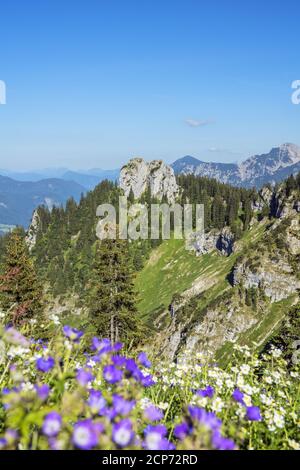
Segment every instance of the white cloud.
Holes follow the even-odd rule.
[[[207,149],[209,150],[207,151],[214,153],[222,153],[230,155],[237,155],[235,156],[243,155],[239,152],[233,151],[225,148],[215,147],[211,147]]]
[[[209,120],[202,120],[190,119],[186,119],[185,122],[187,125],[194,128],[206,126],[213,123],[215,121]]]

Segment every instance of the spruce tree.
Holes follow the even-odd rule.
[[[128,200],[130,204],[133,204],[135,200],[135,198],[134,193],[132,188],[131,186],[130,191],[128,196]]]
[[[244,213],[242,218],[243,220],[243,228],[245,232],[249,227],[250,222],[253,215],[253,213],[250,199],[246,199],[246,200],[244,203]]]
[[[221,196],[217,193],[214,198],[212,206],[212,222],[214,227],[220,229],[224,228],[225,222],[225,210],[224,203]]]
[[[38,281],[33,261],[30,257],[27,248],[24,237],[19,230],[15,230],[10,236],[6,246],[6,252],[4,258],[2,273],[0,277],[0,302],[1,306],[4,310],[9,312],[11,322],[15,325],[21,325],[41,311],[42,301],[42,289]]]
[[[108,239],[97,241],[96,254],[94,265],[94,273],[93,286],[90,298],[90,305],[89,314],[91,322],[94,326],[98,334],[102,337],[109,337],[112,343],[122,340],[127,343],[135,341],[140,337],[142,329],[141,324],[137,317],[136,300],[133,283],[133,276],[128,252],[127,241],[122,240],[118,239]]]

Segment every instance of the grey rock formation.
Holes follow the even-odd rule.
[[[250,258],[238,262],[234,267],[232,274],[232,283],[234,286],[239,284],[248,289],[253,287],[260,288],[272,303],[285,299],[299,291],[300,287],[300,281],[294,273],[294,268],[290,261],[290,255],[294,256],[300,254],[300,230],[299,217],[297,214],[296,218],[292,219],[288,226],[284,226],[284,231],[281,238],[285,241],[286,250],[283,254],[275,249],[268,251],[257,259]],[[278,228],[285,221],[279,220],[269,229],[272,231]]]
[[[119,180],[120,187],[124,190],[125,195],[129,196],[131,188],[136,199],[140,198],[150,186],[151,195],[159,200],[166,197],[169,203],[174,203],[179,193],[179,190],[173,169],[160,160],[155,160],[148,163],[141,158],[133,158],[121,170]]]
[[[233,273],[233,284],[235,285],[240,284],[247,289],[254,287],[256,288],[260,288],[269,299],[273,303],[287,298],[291,295],[297,292],[300,288],[300,282],[296,277],[291,274],[288,266],[284,269],[278,269],[278,265],[275,266],[261,267],[255,272],[244,265],[235,266]]]
[[[300,213],[300,201],[296,201],[294,204],[293,208],[295,209],[297,213]]]
[[[225,342],[235,342],[238,336],[245,331],[246,331],[257,322],[254,316],[246,312],[242,312],[237,308],[231,305],[222,308],[222,312],[217,308],[208,310],[202,322],[198,323],[192,330],[188,336],[186,342],[183,346],[181,353],[186,353],[189,351],[193,353],[199,352],[208,357],[213,355]],[[222,321],[220,321],[220,315],[222,315]]]
[[[234,250],[234,236],[229,227],[224,227],[221,231],[216,243],[216,248],[220,251],[222,255],[227,256],[229,256]]]
[[[187,248],[195,251],[196,255],[199,256],[209,253],[215,249],[216,249],[224,256],[229,256],[234,250],[234,236],[229,227],[224,227],[220,232],[213,230],[209,232],[205,233],[201,233],[195,232],[191,234],[189,239],[187,243]]]
[[[187,241],[187,249],[195,252],[197,256],[201,256],[201,255],[209,253],[215,249],[219,235],[216,231],[209,231],[211,232],[203,233],[193,232],[189,237]]]
[[[278,193],[274,194],[274,206],[275,210],[273,215],[274,215],[278,218],[283,219],[288,217],[295,218],[300,211],[300,203],[297,201],[295,202],[293,193],[290,197],[286,198],[284,194],[283,195],[281,189],[279,189]]]
[[[38,211],[39,210],[35,210],[33,214],[31,223],[28,230],[26,234],[25,241],[27,245],[30,252],[32,251],[36,244],[37,234],[40,222],[40,217]]]
[[[262,201],[265,205],[270,206],[273,196],[273,191],[268,187],[264,187],[260,190],[259,195]]]

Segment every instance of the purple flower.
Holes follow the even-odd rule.
[[[111,359],[114,365],[120,367],[125,365],[127,360],[125,356],[119,355],[113,355]]]
[[[118,342],[114,344],[112,348],[112,351],[116,352],[120,351],[123,347],[123,343],[119,342]]]
[[[205,419],[203,424],[204,424],[210,428],[211,430],[215,430],[221,427],[222,423],[221,419],[217,418],[217,417],[214,412],[208,412]]]
[[[5,434],[5,438],[8,444],[8,445],[12,445],[16,440],[17,442],[18,436],[19,438],[18,432],[14,429],[10,428],[6,430]]]
[[[72,439],[74,445],[78,448],[82,450],[91,450],[92,448],[97,446],[99,438],[99,431],[97,427],[93,423],[90,419],[77,422],[74,427]]]
[[[155,384],[155,383],[153,379],[152,375],[148,375],[146,376],[142,376],[140,379],[141,384],[145,387],[149,387]]]
[[[91,389],[89,392],[89,397],[87,401],[87,403],[90,408],[92,413],[95,414],[99,413],[100,411],[104,409],[106,405],[106,401],[102,395],[101,391]]]
[[[212,430],[216,430],[220,427],[222,423],[220,419],[212,412],[207,412],[205,409],[194,406],[189,406],[188,410],[192,419],[206,426]]]
[[[244,405],[244,399],[243,401],[244,396],[243,392],[242,392],[237,388],[236,388],[233,393],[232,396],[233,399],[239,403],[243,405]]]
[[[161,420],[164,416],[163,412],[160,409],[153,405],[149,405],[144,411],[144,415],[147,420],[152,421],[157,421]]]
[[[94,429],[98,435],[103,432],[105,428],[103,423],[99,422],[94,422],[93,425]]]
[[[134,434],[132,428],[132,424],[130,420],[128,419],[124,419],[113,425],[112,434],[112,438],[115,443],[116,444],[120,447],[125,447],[129,445],[129,444],[132,440],[134,436]]]
[[[104,367],[103,372],[104,379],[108,382],[112,384],[116,383],[122,380],[123,375],[122,371],[118,369],[113,365],[108,365]]]
[[[110,421],[114,420],[116,418],[117,414],[114,408],[112,407],[105,407],[99,411],[99,415],[105,417]]]
[[[7,445],[7,442],[5,438],[0,438],[0,450],[4,449]]]
[[[75,342],[78,342],[81,337],[83,336],[83,332],[77,329],[66,325],[66,326],[63,327],[63,331],[66,337]]]
[[[125,416],[129,414],[134,407],[135,405],[135,401],[133,400],[127,400],[122,397],[122,396],[115,394],[113,396],[113,407],[117,415],[120,415]]]
[[[260,408],[256,406],[249,406],[251,407],[247,407],[246,416],[250,421],[261,421],[262,419],[260,412]]]
[[[205,409],[194,406],[189,406],[188,409],[190,415],[192,419],[200,422],[204,420],[206,417],[206,413]]]
[[[223,437],[219,431],[215,431],[212,436],[212,443],[214,447],[218,450],[234,450],[235,448],[235,443],[231,439],[225,438]]]
[[[42,372],[47,372],[53,368],[55,364],[55,363],[54,359],[51,357],[47,358],[39,357],[41,358],[37,359],[36,364],[37,369]]]
[[[136,363],[134,359],[127,359],[126,362],[126,369],[129,374],[132,375],[137,373],[140,372]]]
[[[99,354],[104,354],[110,352],[112,348],[111,343],[109,339],[105,338],[101,340],[99,338],[95,337],[92,340],[92,344],[91,348],[92,350],[96,350]]]
[[[54,437],[52,437],[48,439],[50,449],[53,450],[57,450],[55,451],[61,450],[65,450],[65,444],[61,439]]]
[[[160,443],[160,450],[174,450],[176,449],[175,445],[168,440],[169,439],[163,438]]]
[[[44,384],[40,385],[35,385],[35,389],[38,396],[40,400],[45,401],[48,397],[50,392],[50,388],[48,384]]]
[[[188,424],[184,422],[183,423],[176,425],[174,431],[174,436],[178,439],[182,440],[188,435],[190,430]]]
[[[79,369],[77,373],[76,378],[79,384],[84,387],[85,386],[95,378],[91,372],[81,368],[82,369]]]
[[[43,423],[42,428],[43,433],[48,437],[55,437],[59,432],[61,428],[62,423],[62,419],[59,413],[58,413],[54,411],[49,413],[45,416]]]
[[[205,389],[201,390],[200,389],[197,393],[199,396],[211,398],[214,396],[214,388],[210,386],[207,386]]]
[[[145,436],[144,441],[144,447],[148,450],[171,450],[175,448],[165,437],[167,433],[167,428],[163,425],[158,425],[154,426],[150,425],[146,427],[144,432]]]
[[[148,358],[146,353],[145,352],[141,352],[138,357],[138,359],[139,363],[145,367],[149,368],[151,367],[151,363]]]
[[[4,334],[4,338],[7,342],[15,345],[19,345],[26,348],[30,346],[30,343],[19,331],[12,327],[8,327],[7,329],[6,327]]]

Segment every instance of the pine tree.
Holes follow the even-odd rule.
[[[227,224],[230,226],[235,222],[238,216],[239,206],[239,202],[238,195],[235,193],[233,193],[230,197],[230,198],[227,205],[227,215],[226,213]]]
[[[106,336],[110,338],[112,343],[114,343],[120,340],[127,343],[137,340],[141,334],[141,324],[137,317],[136,301],[133,284],[133,278],[127,246],[127,241],[118,239],[107,239],[105,240],[97,241],[96,256],[94,267],[94,275],[93,286],[90,301],[90,309],[89,313],[91,322],[95,327],[97,333],[102,337]]]
[[[213,226],[219,229],[223,228],[225,224],[225,209],[224,204],[222,198],[220,194],[216,194],[213,201],[212,208],[212,218]]]
[[[200,203],[202,203],[204,207],[204,223],[205,229],[209,228],[211,225],[211,204],[210,199],[208,195],[206,190],[203,190],[200,196]]]
[[[14,325],[18,325],[22,324],[40,312],[42,304],[42,289],[37,278],[34,264],[28,253],[24,238],[19,230],[15,230],[10,236],[6,246],[6,251],[3,264],[3,275],[0,276],[0,303],[2,308],[10,313],[10,319]]]
[[[243,228],[245,232],[249,227],[250,222],[253,215],[253,213],[250,199],[246,199],[246,200],[244,203],[244,208],[243,206],[244,211],[243,218]]]
[[[128,196],[128,200],[130,204],[133,204],[135,200],[135,198],[134,193],[132,188],[131,186],[130,191]]]

